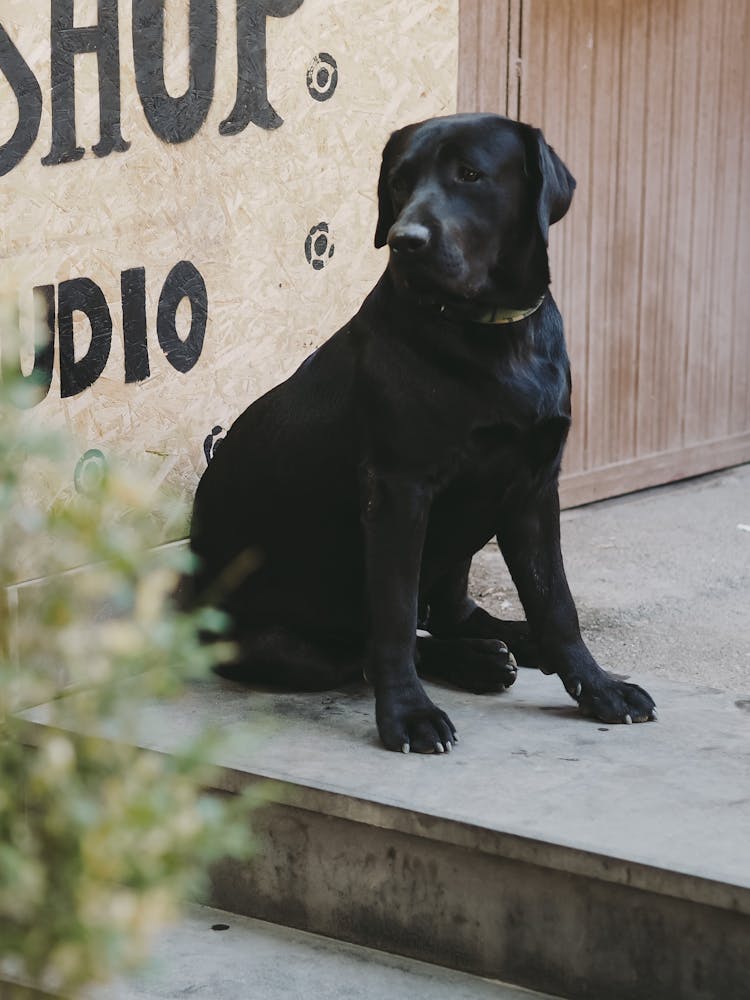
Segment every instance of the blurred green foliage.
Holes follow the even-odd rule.
[[[202,791],[211,776],[206,764],[220,737],[204,732],[173,756],[153,754],[135,746],[137,717],[147,701],[174,696],[187,676],[205,676],[226,646],[200,642],[200,631],[221,632],[224,621],[216,611],[182,612],[173,607],[172,595],[179,576],[191,570],[185,547],[151,548],[167,523],[179,523],[186,512],[131,469],[109,469],[87,480],[84,495],[73,491],[50,504],[39,484],[63,481],[72,461],[72,445],[65,435],[45,431],[29,406],[37,389],[2,362],[18,350],[18,321],[13,304],[0,302],[0,775],[0,975],[73,997],[87,984],[106,979],[144,959],[153,930],[174,918],[182,901],[199,888],[208,863],[220,856],[248,854],[248,798],[209,796]],[[48,727],[31,731],[19,712],[46,703]],[[30,551],[44,566],[45,581],[23,586]]]

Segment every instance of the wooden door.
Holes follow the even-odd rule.
[[[750,3],[744,0],[461,0],[459,107],[464,110],[494,110],[540,125],[579,181],[571,212],[551,233],[553,289],[564,315],[574,375],[574,427],[563,468],[562,502],[572,505],[732,465],[750,459]]]

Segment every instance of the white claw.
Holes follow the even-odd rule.
[[[513,667],[517,667],[517,662],[514,656],[510,651],[508,654],[508,664]]]
[[[440,742],[436,742],[435,747],[436,752],[440,754],[444,753],[444,748],[442,743]]]
[[[632,724],[632,717],[628,714],[627,714],[624,719],[625,724],[630,725]]]
[[[445,746],[446,753],[447,752],[451,752],[452,748],[452,744],[450,741],[446,741]]]
[[[651,718],[654,722],[658,720],[658,716],[657,709],[654,707],[651,712]]]
[[[581,694],[582,689],[582,685],[579,681],[576,685],[573,696],[574,698],[578,698]]]
[[[410,751],[410,745],[407,741],[402,746],[402,752],[407,755]]]

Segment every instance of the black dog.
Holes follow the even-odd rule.
[[[577,613],[567,585],[559,544],[558,472],[570,421],[570,378],[561,317],[548,288],[547,231],[569,208],[576,182],[537,129],[494,115],[477,113],[429,120],[394,132],[385,147],[378,189],[379,215],[374,245],[390,247],[388,268],[353,319],[307,359],[291,377],[252,404],[236,421],[198,484],[191,539],[200,564],[197,593],[229,611],[240,656],[221,671],[229,677],[305,689],[336,687],[364,670],[375,688],[377,725],[382,742],[391,750],[428,752],[449,750],[457,737],[450,719],[426,696],[417,673],[436,676],[475,691],[502,690],[516,680],[515,658],[557,675],[584,711],[607,723],[646,721],[656,716],[649,694],[602,671],[581,639]],[[496,620],[467,597],[470,559],[495,535],[527,613],[528,624]],[[417,639],[419,625],[432,634]]]

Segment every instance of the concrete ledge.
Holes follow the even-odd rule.
[[[253,865],[220,864],[213,874],[213,903],[231,910],[465,971],[571,997],[623,1000],[744,1000],[747,996],[747,957],[750,947],[750,921],[738,913],[486,853],[287,806],[274,805],[253,823],[261,846]]]

